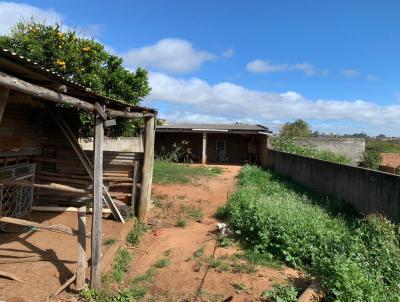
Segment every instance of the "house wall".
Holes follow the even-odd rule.
[[[325,137],[312,137],[308,138],[294,138],[294,140],[298,145],[306,147],[310,147],[314,148],[318,150],[330,151],[336,153],[344,155],[351,160],[351,163],[355,165],[360,161],[365,150],[365,139],[361,138],[347,138]]]
[[[359,212],[364,214],[371,213],[381,213],[395,222],[400,222],[400,177],[395,175],[373,170],[330,162],[297,155],[273,150],[268,150],[267,162],[264,167],[269,168],[275,171],[279,174],[286,176],[299,183],[322,194],[332,195],[345,202],[352,204]]]
[[[216,148],[218,139],[225,141],[226,149],[226,159],[230,162],[245,162],[249,159],[248,152],[248,143],[253,137],[258,147],[260,142],[260,135],[250,135],[219,133],[207,133],[207,159],[209,163],[217,162],[217,152]],[[184,140],[189,141],[188,148],[192,148],[193,157],[195,161],[200,161],[202,154],[202,133],[168,132],[156,132],[155,146],[156,154],[161,155],[163,149],[166,154],[173,150],[172,145],[177,142],[178,144]]]

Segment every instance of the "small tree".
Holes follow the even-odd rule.
[[[297,119],[295,122],[291,123],[287,122],[281,129],[280,132],[280,136],[285,137],[307,137],[311,136],[312,132],[308,123],[305,121],[301,119]]]
[[[73,80],[92,89],[101,95],[122,100],[128,104],[135,105],[139,103],[143,97],[147,96],[151,89],[148,82],[147,70],[139,68],[134,72],[129,71],[124,68],[122,59],[107,52],[103,45],[91,39],[81,38],[74,30],[63,31],[60,24],[48,25],[32,21],[25,23],[17,23],[12,29],[10,35],[0,37],[0,47],[8,49],[33,60],[65,77]],[[124,119],[119,122],[117,127],[113,129],[113,135],[131,134],[134,127],[131,122]],[[84,135],[91,126],[92,118],[83,112],[79,112]]]

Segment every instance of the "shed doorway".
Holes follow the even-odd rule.
[[[216,145],[217,161],[219,162],[223,162],[227,160],[226,157],[226,141],[224,140],[218,140],[216,141]]]

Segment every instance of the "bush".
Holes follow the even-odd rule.
[[[254,253],[262,255],[269,260],[273,258],[284,261],[295,268],[300,268],[315,276],[319,277],[326,293],[328,301],[398,301],[396,297],[400,296],[400,249],[396,227],[382,216],[370,215],[364,218],[357,218],[350,212],[343,213],[333,204],[339,202],[328,198],[316,196],[309,192],[298,190],[294,185],[258,168],[246,166],[239,175],[238,189],[231,197],[226,207],[230,226],[244,245]]]
[[[135,221],[135,223],[132,229],[128,234],[126,238],[126,241],[131,244],[135,246],[137,246],[139,243],[142,236],[146,233],[147,229],[146,225],[137,221]]]
[[[363,167],[378,170],[380,165],[381,159],[380,153],[372,150],[368,150],[364,152],[363,153],[362,158],[360,164],[361,167]]]

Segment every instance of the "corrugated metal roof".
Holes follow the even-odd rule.
[[[179,130],[179,129],[186,130],[190,130],[197,131],[195,130],[226,131],[253,131],[266,132],[270,132],[268,128],[264,126],[260,125],[244,124],[237,123],[233,124],[176,124],[157,126],[157,129],[174,130],[174,129]]]
[[[93,100],[99,100],[99,99],[108,104],[118,105],[125,108],[129,108],[133,112],[137,111],[140,112],[144,111],[155,112],[155,109],[130,105],[122,100],[115,99],[102,95],[83,85],[73,80],[73,78],[66,77],[50,69],[44,67],[35,61],[4,48],[0,48],[0,59],[6,60],[8,61],[0,62],[0,70],[17,77],[22,77],[26,80],[29,81],[30,76],[35,75],[37,79],[42,81],[44,79],[62,85],[66,85],[68,89],[65,94],[78,97],[82,97]],[[10,62],[21,66],[21,69],[14,68],[5,63],[10,63]],[[29,76],[25,71],[29,71]]]

